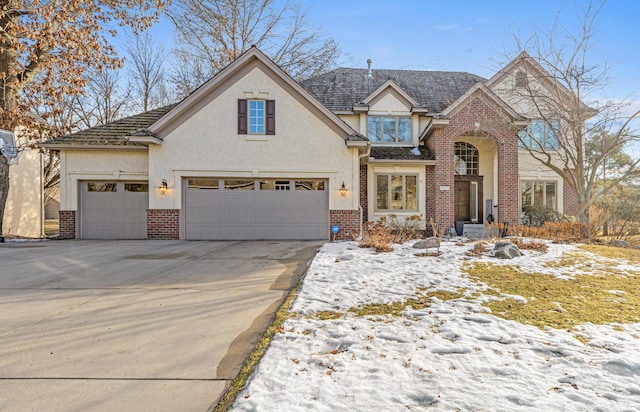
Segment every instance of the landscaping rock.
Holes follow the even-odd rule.
[[[413,246],[413,248],[422,249],[432,248],[436,248],[440,246],[439,239],[436,237],[430,237],[417,241]]]
[[[427,251],[432,248],[436,249],[437,251],[438,256],[439,254],[440,241],[438,237],[431,237],[420,240],[413,245],[413,248],[424,249]]]
[[[615,239],[611,241],[611,245],[615,247],[626,248],[632,248],[632,245],[628,242],[623,240],[617,239]]]
[[[520,250],[515,244],[508,242],[497,242],[495,246],[495,252],[494,256],[501,259],[512,259],[516,257],[522,256],[522,252]]]

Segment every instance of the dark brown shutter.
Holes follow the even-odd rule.
[[[266,135],[275,135],[275,100],[266,100]]]
[[[248,123],[248,105],[246,99],[238,99],[238,134],[248,134],[248,129],[247,125]]]

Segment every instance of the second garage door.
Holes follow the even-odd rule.
[[[144,182],[94,181],[80,182],[81,188],[81,202],[80,237],[84,239],[147,239],[146,217],[148,206],[148,183]]]
[[[191,178],[185,180],[184,230],[186,239],[201,240],[320,239],[327,239],[329,226],[328,193],[327,181],[310,179],[265,179],[253,180],[243,179]]]

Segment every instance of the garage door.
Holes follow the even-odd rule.
[[[84,239],[147,239],[146,216],[148,205],[148,182],[121,182],[90,181],[81,183],[81,199],[80,236]]]
[[[238,179],[192,178],[184,180],[185,196],[184,220],[185,238],[195,240],[306,239],[327,239],[329,226],[328,195],[328,183],[324,180],[300,179],[264,179],[256,180]]]

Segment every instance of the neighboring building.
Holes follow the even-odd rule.
[[[3,225],[3,232],[0,236],[28,238],[44,238],[44,209],[43,180],[43,156],[39,149],[25,148],[19,155],[16,163],[11,165],[9,169],[10,186],[4,212]]]
[[[364,221],[371,221],[390,214],[434,218],[441,226],[452,227],[455,222],[484,223],[489,215],[496,221],[518,223],[524,203],[540,202],[561,212],[567,212],[565,186],[559,177],[530,162],[518,147],[518,131],[530,125],[525,115],[509,104],[505,86],[514,80],[519,61],[529,58],[523,54],[489,80],[468,73],[361,69],[340,69],[297,83],[255,47],[250,49],[182,102],[47,142],[44,146],[61,152],[60,235],[64,238],[227,239],[328,239],[333,224],[342,227],[337,239],[350,239]]]

